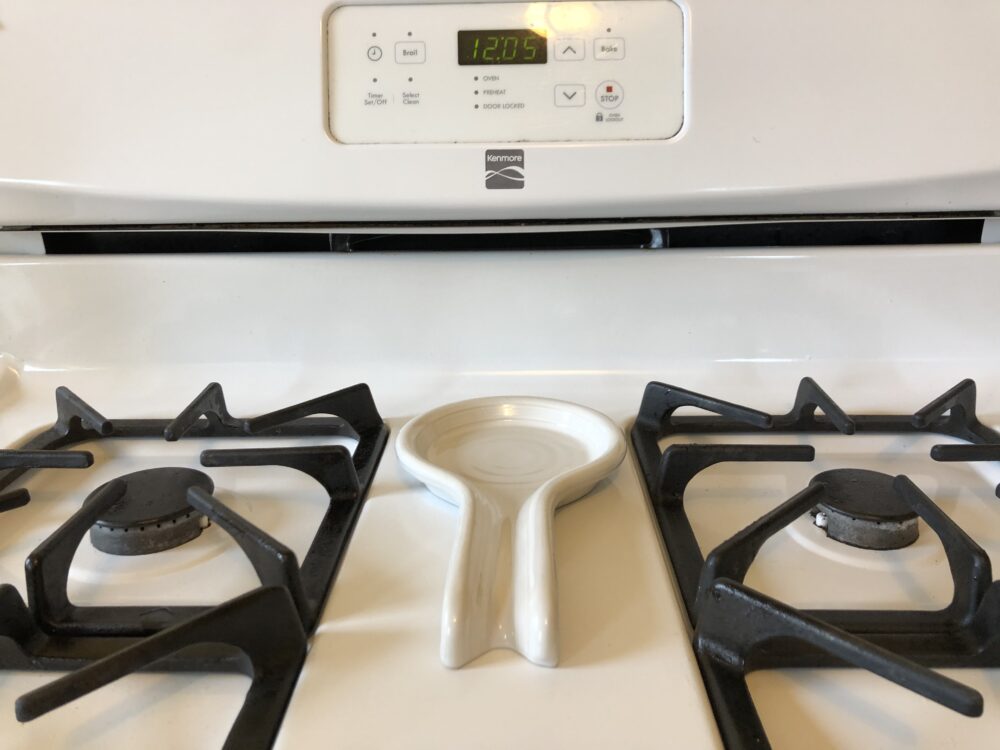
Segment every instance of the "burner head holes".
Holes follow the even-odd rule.
[[[857,469],[836,469],[818,474],[811,480],[810,485],[821,485],[823,489],[819,501],[812,511],[815,525],[825,530],[828,537],[842,543],[859,548],[877,550],[899,549],[915,542],[919,535],[918,516],[893,489],[894,477],[879,472]]]
[[[210,493],[214,490],[214,484],[209,476],[194,469],[169,467],[144,470],[125,475],[118,479],[126,484],[125,494],[99,518],[90,531],[90,543],[98,550],[115,555],[144,555],[177,547],[197,537],[208,524],[207,518],[188,504],[186,497],[189,488],[198,487]],[[98,488],[87,498],[86,503],[102,488]]]

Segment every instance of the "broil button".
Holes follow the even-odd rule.
[[[405,64],[419,64],[425,62],[425,42],[397,42],[395,45],[395,57],[396,63]]]

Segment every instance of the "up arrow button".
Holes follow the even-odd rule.
[[[582,39],[574,38],[557,38],[554,43],[555,59],[562,61],[576,61],[583,60],[585,55],[586,44]]]

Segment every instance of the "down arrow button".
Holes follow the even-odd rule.
[[[582,107],[585,103],[586,93],[585,95],[586,87],[582,84],[560,84],[555,86],[554,97],[556,107]]]

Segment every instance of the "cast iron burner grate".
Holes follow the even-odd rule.
[[[252,564],[262,586],[217,606],[75,606],[67,597],[68,572],[78,546],[88,533],[114,534],[107,529],[119,522],[126,528],[146,516],[122,514],[121,504],[133,482],[150,482],[152,470],[110,481],[92,492],[82,507],[30,554],[26,562],[27,603],[12,584],[0,584],[0,670],[78,670],[21,697],[15,706],[19,720],[28,721],[136,670],[214,672],[243,672],[253,680],[224,748],[265,749],[273,744],[306,654],[308,636],[314,631],[352,535],[389,435],[367,385],[360,384],[258,417],[238,420],[228,412],[221,386],[213,382],[174,419],[106,419],[64,386],[56,390],[57,422],[15,450],[0,450],[0,493],[32,468],[86,468],[94,462],[90,452],[61,450],[86,441],[121,438],[255,438],[349,437],[358,440],[353,455],[342,446],[206,450],[201,453],[202,466],[285,466],[304,472],[323,486],[331,501],[300,566],[293,551],[215,499],[210,478],[192,470],[184,498],[170,497],[166,507],[155,506],[161,522],[185,518],[188,506],[230,534]],[[0,494],[0,513],[22,507],[30,501],[27,489]],[[152,535],[153,544],[165,544],[162,536]]]
[[[792,410],[783,415],[772,415],[657,382],[648,384],[631,436],[652,506],[693,630],[693,644],[723,739],[729,750],[770,747],[744,678],[751,670],[793,667],[861,667],[971,717],[982,714],[982,698],[977,692],[932,671],[928,667],[1000,667],[1000,583],[994,582],[987,554],[907,477],[868,477],[858,469],[819,474],[806,488],[714,549],[704,558],[684,509],[684,489],[699,472],[721,462],[813,461],[815,449],[804,445],[671,444],[661,453],[658,441],[673,435],[725,434],[934,433],[962,439],[974,445],[938,445],[930,453],[938,461],[1000,461],[1000,434],[980,423],[975,413],[976,389],[973,381],[965,380],[912,415],[847,415],[813,380],[802,379]],[[952,603],[939,611],[857,610],[797,610],[744,586],[742,582],[764,542],[804,514],[825,510],[823,505],[853,483],[876,485],[886,507],[874,520],[922,518],[942,541],[954,583]],[[712,413],[706,416],[674,416],[675,410],[692,406]],[[840,497],[841,509],[855,510]]]

